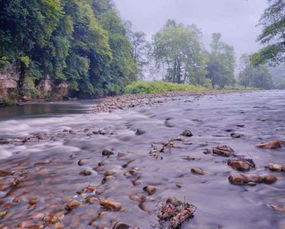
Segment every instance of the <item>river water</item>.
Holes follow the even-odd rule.
[[[143,229],[159,228],[157,213],[167,198],[175,198],[189,202],[197,207],[194,218],[184,223],[181,228],[209,229],[216,228],[242,229],[285,228],[284,213],[273,210],[268,205],[285,205],[285,174],[269,172],[264,168],[270,163],[285,164],[285,149],[267,150],[256,148],[256,144],[278,139],[285,140],[285,91],[258,91],[194,97],[184,97],[177,101],[127,110],[121,110],[110,113],[92,113],[92,106],[99,101],[42,104],[19,107],[0,108],[0,137],[3,141],[0,145],[0,170],[11,172],[11,175],[0,175],[0,213],[5,214],[0,220],[0,228],[16,228],[21,222],[41,228],[56,228],[46,219],[53,213],[63,214],[58,221],[63,228],[112,228],[115,222],[124,222],[131,226]],[[206,148],[210,149],[219,145],[227,145],[232,147],[237,155],[243,155],[254,160],[257,168],[248,174],[274,174],[279,180],[273,185],[260,184],[253,186],[237,186],[229,183],[228,176],[237,172],[227,165],[227,158],[204,153]],[[105,211],[97,202],[90,204],[84,202],[88,195],[100,199],[111,198],[121,203],[125,210],[119,212]],[[82,203],[79,207],[67,213],[63,208],[71,198]],[[153,150],[161,148],[163,143],[167,143],[171,139],[174,146],[160,153]],[[150,196],[142,190],[147,184],[156,187],[156,192]],[[192,174],[190,170],[195,167],[201,168],[207,173],[202,176]],[[87,186],[95,187],[98,193],[77,193]],[[179,136],[184,129],[190,129],[195,136],[189,138]],[[109,157],[103,157],[102,152],[106,148],[115,153]],[[243,138],[235,139],[230,136],[232,132],[243,134]],[[82,170],[90,171],[92,175],[84,176],[79,174]],[[36,204],[29,204],[31,198],[36,200]],[[106,171],[113,175],[106,178]],[[84,160],[79,167],[78,160]],[[29,141],[21,141],[29,136]]]

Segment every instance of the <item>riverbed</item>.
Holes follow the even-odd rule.
[[[219,228],[240,229],[249,228],[254,229],[285,228],[285,213],[274,210],[269,205],[285,206],[285,174],[268,171],[265,167],[270,163],[285,164],[285,149],[269,150],[256,148],[258,143],[285,139],[285,91],[272,90],[197,96],[184,96],[176,100],[152,105],[114,111],[95,113],[91,111],[98,101],[38,104],[21,107],[4,108],[0,110],[0,156],[1,170],[8,172],[0,177],[0,229],[34,226],[34,228],[111,228],[117,222],[124,222],[133,228],[137,227],[143,229],[160,228],[157,216],[158,211],[168,198],[175,198],[195,205],[197,209],[193,218],[183,223],[181,228],[210,229]],[[227,165],[227,158],[205,152],[219,145],[227,145],[233,148],[236,154],[252,159],[257,167],[246,174],[272,174],[279,179],[275,184],[258,184],[254,186],[241,186],[229,184],[228,176],[239,173]],[[100,200],[111,198],[123,206],[119,211],[111,211],[100,206]],[[70,211],[65,210],[69,200],[76,200],[80,205]],[[191,168],[200,168],[205,172],[204,176],[191,173]],[[142,190],[147,186],[155,187],[155,192],[150,194]],[[184,130],[191,130],[193,137],[180,136]],[[232,133],[239,133],[241,138],[231,138]],[[50,219],[55,215],[55,222]]]

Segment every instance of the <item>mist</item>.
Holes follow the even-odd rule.
[[[259,19],[267,5],[267,0],[219,0],[215,1],[211,0],[146,0],[142,1],[136,0],[114,0],[115,3],[123,19],[131,21],[133,25],[134,30],[139,31],[144,31],[149,39],[164,25],[167,19],[173,19],[186,25],[195,24],[200,28],[203,33],[203,41],[206,46],[210,43],[212,33],[220,32],[222,35],[222,40],[231,45],[235,48],[236,57],[238,58],[244,53],[250,53],[258,50],[260,46],[256,41],[257,37],[262,27],[257,27]]]

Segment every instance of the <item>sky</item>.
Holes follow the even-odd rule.
[[[174,19],[178,22],[187,25],[195,24],[200,28],[203,33],[203,41],[206,47],[207,47],[211,40],[211,34],[219,31],[222,35],[222,40],[235,47],[236,55],[238,59],[242,53],[251,53],[257,50],[261,46],[255,41],[262,28],[257,26],[260,17],[267,5],[267,0],[114,0],[116,6],[124,20],[132,21],[134,30],[145,32],[149,38],[158,31],[159,31],[168,19]]]

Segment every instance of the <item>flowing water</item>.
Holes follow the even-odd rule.
[[[268,205],[285,205],[285,174],[269,172],[264,168],[270,163],[285,164],[285,150],[267,150],[256,148],[257,143],[285,138],[285,91],[257,91],[196,97],[184,97],[180,100],[157,105],[117,111],[110,113],[92,113],[91,108],[97,101],[54,104],[47,104],[5,108],[0,110],[0,138],[6,140],[11,144],[0,144],[0,170],[11,172],[10,176],[0,173],[0,228],[16,228],[22,221],[29,225],[45,225],[45,228],[56,228],[46,218],[54,213],[62,214],[59,220],[65,228],[110,228],[118,221],[144,229],[159,228],[157,213],[167,198],[175,198],[189,202],[197,207],[194,218],[184,223],[181,228],[210,229],[218,228],[241,229],[285,228],[284,213],[273,210]],[[229,145],[235,150],[236,154],[243,155],[254,160],[257,168],[248,174],[274,174],[279,180],[273,185],[260,184],[253,186],[237,186],[229,183],[227,176],[238,173],[227,165],[227,158],[204,153],[207,148],[212,148],[218,145]],[[95,198],[105,199],[109,197],[121,203],[124,211],[107,211],[102,208]],[[69,213],[63,209],[70,199],[78,200],[83,204]],[[148,185],[156,186],[157,191],[149,196],[142,188]],[[207,173],[202,176],[192,174],[190,170],[195,167],[201,168]],[[97,193],[77,192],[88,186],[96,187]],[[184,129],[190,129],[194,135],[190,138],[179,136]],[[109,157],[103,157],[102,152],[105,148],[115,152]],[[229,135],[233,132],[243,134],[243,138],[235,139]],[[95,197],[94,204],[84,203],[88,196]],[[162,145],[173,139],[163,152],[158,152]],[[82,170],[91,171],[91,175],[85,176],[79,174]],[[107,170],[112,176],[105,177]],[[23,141],[28,135],[30,141]],[[31,198],[37,200],[31,204]],[[83,161],[79,167],[78,160]]]

